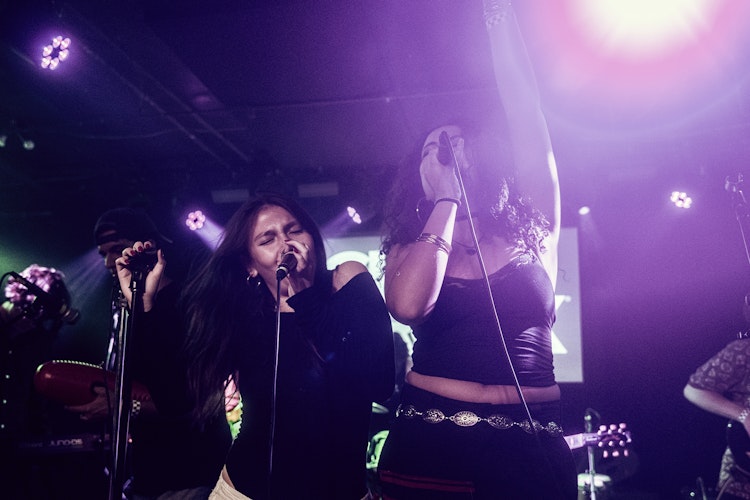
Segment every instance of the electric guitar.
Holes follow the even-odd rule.
[[[626,424],[622,423],[619,424],[601,425],[597,432],[575,434],[564,437],[568,445],[572,450],[586,446],[594,446],[602,450],[605,458],[610,456],[615,457],[620,456],[620,450],[623,450],[622,455],[627,455],[627,447],[632,443],[632,439],[630,431],[626,429]]]
[[[38,367],[33,380],[37,392],[50,399],[68,406],[76,406],[85,404],[94,400],[96,396],[94,387],[108,387],[111,392],[115,390],[116,374],[93,364],[81,362],[64,360],[54,360],[43,363]],[[150,401],[151,397],[147,387],[136,381],[132,381],[132,399],[140,401]]]

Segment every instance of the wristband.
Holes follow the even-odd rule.
[[[461,202],[460,199],[456,198],[448,197],[438,198],[434,203],[435,205],[440,202],[443,201],[454,203],[459,207],[461,206]]]

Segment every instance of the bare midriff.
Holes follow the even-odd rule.
[[[229,476],[229,475],[225,465],[221,471],[221,475],[224,480],[228,485],[234,489],[235,488]]]
[[[407,383],[421,389],[447,398],[474,403],[503,404],[520,404],[520,399],[516,387],[512,385],[487,385],[475,382],[424,375],[414,371],[409,371],[406,376]],[[526,403],[540,403],[560,400],[560,387],[556,384],[551,386],[541,387],[520,386]]]

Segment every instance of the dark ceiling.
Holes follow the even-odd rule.
[[[375,213],[389,174],[422,131],[437,118],[426,113],[439,107],[447,116],[465,105],[485,107],[492,79],[477,5],[469,2],[365,2],[359,1],[317,2],[299,1],[241,1],[196,2],[127,1],[123,2],[37,1],[5,6],[0,15],[0,133],[12,135],[0,153],[0,213],[42,215],[71,202],[94,211],[110,203],[160,204],[153,199],[171,200],[172,206],[210,199],[211,190],[232,188],[297,190],[300,184],[338,182],[336,203],[308,201],[319,208],[359,202],[363,212]],[[56,32],[72,38],[71,55],[55,72],[39,68],[39,51]],[[15,134],[35,141],[35,150],[25,151]]]
[[[48,217],[61,207],[93,213],[117,204],[139,204],[150,209],[180,211],[213,202],[212,192],[227,189],[276,189],[298,194],[301,185],[336,182],[339,196],[306,200],[306,204],[322,220],[349,204],[356,204],[367,220],[377,220],[379,204],[394,168],[427,128],[455,116],[482,115],[498,111],[479,1],[459,0],[312,1],[308,0],[248,1],[140,1],[30,0],[3,4],[0,19],[0,133],[9,136],[0,153],[0,214],[5,219]],[[719,187],[747,148],[747,38],[730,30],[726,37],[743,49],[715,56],[716,74],[680,99],[654,100],[651,87],[635,88],[643,98],[640,106],[622,105],[622,75],[609,68],[612,78],[570,86],[565,71],[579,73],[582,55],[564,51],[561,44],[572,37],[557,22],[565,2],[541,9],[539,2],[518,2],[517,8],[537,68],[559,159],[565,206],[594,202],[624,183],[660,185],[663,178],[696,179]],[[39,68],[39,51],[57,33],[72,38],[71,55],[55,72]],[[669,84],[678,90],[702,79],[678,69]],[[746,8],[732,13],[739,25],[750,18]],[[22,149],[20,137],[35,141],[32,152]],[[213,207],[230,213],[235,205]]]

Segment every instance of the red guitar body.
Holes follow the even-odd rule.
[[[94,387],[108,387],[110,391],[115,391],[115,374],[95,365],[81,362],[52,360],[44,363],[38,367],[34,377],[34,385],[37,392],[50,399],[68,406],[76,406],[85,404],[94,400],[96,396]],[[143,384],[133,381],[132,386],[132,400],[149,401],[151,397],[148,390]]]

